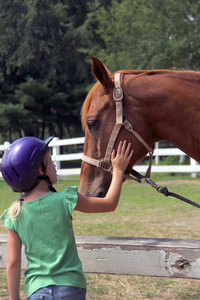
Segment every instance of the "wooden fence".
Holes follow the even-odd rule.
[[[158,239],[154,238],[104,237],[96,237],[90,236],[86,237],[76,236],[76,240],[79,256],[83,264],[83,269],[85,273],[91,273],[114,274],[122,275],[145,276],[176,278],[200,279],[200,240],[165,239],[163,238]],[[7,244],[5,234],[0,234],[0,268],[6,268]],[[22,269],[25,269],[27,263],[23,247],[22,252]]]
[[[68,139],[64,139],[60,140],[61,139],[55,137],[49,145],[52,150],[52,158],[57,168],[57,172],[58,176],[79,175],[80,173],[80,166],[76,167],[62,167],[63,162],[67,163],[72,162],[81,162],[83,151],[84,137]],[[196,177],[198,172],[200,172],[200,166],[194,159],[190,158],[190,163],[187,165],[180,164],[176,165],[160,165],[159,163],[160,157],[169,156],[177,156],[184,157],[187,155],[180,150],[176,148],[159,148],[159,144],[157,142],[155,152],[154,150],[155,163],[152,167],[152,173],[160,173],[158,172],[167,173],[189,173],[192,177]],[[147,165],[134,165],[135,170],[141,173],[146,173]],[[4,152],[10,144],[7,141],[4,145],[0,145],[0,151]]]

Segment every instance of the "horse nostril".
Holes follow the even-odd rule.
[[[102,198],[106,195],[105,194],[102,190],[94,190],[93,192],[89,193],[90,194],[86,196],[89,196]]]

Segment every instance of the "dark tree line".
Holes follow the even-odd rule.
[[[73,0],[0,0],[0,126],[2,143],[6,139],[11,141],[16,138],[28,135],[34,135],[44,139],[47,135],[54,135],[62,138],[83,135],[80,120],[80,112],[82,104],[91,85],[94,81],[91,71],[90,62],[90,56],[94,55],[101,59],[111,71],[122,69],[188,68],[197,69],[200,64],[200,42],[199,38],[200,20],[200,3],[196,0],[111,0],[93,1]]]

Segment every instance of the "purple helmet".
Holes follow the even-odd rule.
[[[38,171],[42,161],[45,155],[48,150],[48,145],[53,137],[50,137],[44,141],[38,138],[32,137],[24,137],[17,140],[10,145],[5,152],[2,158],[1,163],[1,169],[2,175],[7,184],[12,188],[14,192],[23,192],[31,190],[36,184],[38,180]]]

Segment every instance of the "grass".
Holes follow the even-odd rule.
[[[102,214],[86,214],[74,212],[73,216],[74,230],[77,235],[147,237],[167,238],[200,239],[199,226],[199,209],[189,205],[175,198],[165,196],[159,193],[148,185],[129,181],[124,184],[123,187],[119,205],[116,211],[112,213]],[[86,274],[88,285],[87,300],[113,299],[120,300],[124,299],[128,300],[135,299],[152,299],[156,300],[163,299],[167,300],[175,299],[180,300],[184,299],[193,300],[200,299],[200,287],[199,280],[140,277],[116,275],[90,274]],[[186,176],[173,176],[161,174],[159,175],[153,175],[152,179],[163,186],[167,186],[170,191],[177,193],[196,202],[200,203],[199,196],[200,184],[198,178],[194,180]],[[0,181],[1,196],[0,205],[0,214],[15,200],[17,195],[10,190],[3,181]],[[6,276],[5,270],[0,270],[0,299],[8,299]],[[70,179],[59,181],[56,186],[57,190],[61,190],[68,186],[79,184],[78,178],[74,177]],[[21,286],[21,299],[26,299],[24,295],[23,286],[24,279],[22,275]],[[0,220],[0,232],[6,232],[3,226],[3,222]]]

